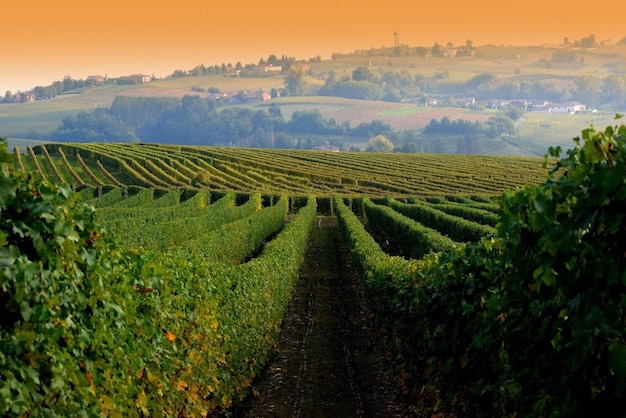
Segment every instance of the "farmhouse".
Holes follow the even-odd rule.
[[[571,102],[561,103],[555,104],[551,104],[547,112],[562,113],[569,113],[571,114],[579,111],[583,111],[587,108],[584,104],[575,101]]]
[[[89,82],[93,84],[100,84],[104,82],[106,78],[100,75],[91,75],[87,77],[86,81]]]
[[[263,72],[268,73],[278,73],[282,72],[282,68],[281,66],[267,65],[263,65],[259,67]]]
[[[151,81],[151,76],[143,74],[138,74],[130,76],[138,78],[141,82],[142,83],[147,83]]]
[[[141,84],[150,82],[152,78],[151,76],[142,74],[131,74],[131,75],[120,77],[118,80],[125,82],[125,84]]]
[[[570,102],[556,103],[552,103],[548,101],[544,101],[542,102],[536,102],[531,104],[530,110],[541,112],[560,113],[573,113],[586,110],[586,106],[579,102],[574,101]]]
[[[27,92],[19,92],[15,93],[12,97],[12,102],[15,103],[24,103],[31,102],[36,100],[36,97],[33,91],[29,91]]]

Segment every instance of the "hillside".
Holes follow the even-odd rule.
[[[48,178],[70,184],[77,188],[88,186],[88,190],[105,186],[122,187],[135,186],[158,189],[208,188],[218,191],[235,191],[243,193],[261,192],[268,195],[277,194],[331,196],[337,194],[347,195],[386,196],[479,195],[492,196],[500,194],[503,190],[526,184],[534,184],[544,181],[547,175],[547,169],[542,168],[542,160],[537,158],[473,156],[465,155],[336,152],[222,147],[194,147],[157,145],[88,143],[90,144],[46,144],[27,148],[27,153],[22,155],[19,149],[14,150],[15,166],[20,169],[37,171]]]
[[[325,119],[353,125],[380,120],[399,132],[406,130],[420,132],[432,120],[448,119],[484,123],[498,113],[493,104],[521,97],[535,101],[579,101],[594,111],[574,113],[526,112],[515,124],[516,133],[492,138],[480,137],[481,145],[476,152],[483,154],[542,156],[550,145],[568,146],[572,137],[591,124],[602,126],[610,123],[615,113],[623,113],[626,109],[623,73],[626,66],[626,46],[622,45],[576,48],[557,46],[539,46],[517,47],[487,45],[478,47],[465,56],[455,56],[461,48],[444,48],[440,56],[420,54],[429,48],[412,48],[401,45],[398,50],[386,48],[359,51],[349,54],[335,54],[331,59],[297,64],[303,73],[295,95],[286,81],[289,74],[288,68],[277,74],[246,70],[236,77],[233,73],[199,75],[197,68],[179,72],[184,76],[168,77],[141,84],[99,84],[92,87],[75,88],[49,99],[22,103],[0,103],[0,135],[13,139],[46,139],[69,116],[99,108],[108,108],[117,96],[156,97],[177,97],[195,95],[210,100],[217,93],[231,97],[243,92],[253,95],[260,92],[283,91],[282,97],[265,102],[253,100],[223,104],[221,109],[234,106],[255,110],[264,109],[271,103],[279,107],[286,119],[296,111],[311,110],[319,111]],[[426,152],[463,152],[462,148],[454,145],[429,147],[438,138],[422,135],[414,149]],[[471,96],[476,102],[471,107],[454,102],[454,98]],[[378,98],[348,98],[350,94],[361,94],[359,87]],[[429,100],[436,105],[422,106],[414,104],[421,100]],[[356,81],[354,72],[358,69],[364,74],[362,80]],[[356,145],[363,145],[369,138],[362,138]],[[358,90],[347,94],[346,88]]]

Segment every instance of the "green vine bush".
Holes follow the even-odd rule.
[[[515,192],[506,192],[501,199],[502,211],[498,231],[500,237],[504,279],[499,282],[497,303],[491,305],[491,319],[497,312],[499,318],[495,342],[502,343],[498,358],[502,370],[510,379],[506,386],[511,402],[515,405],[532,407],[529,413],[568,416],[606,416],[622,409],[626,395],[626,198],[626,125],[607,127],[603,132],[589,128],[582,132],[583,141],[575,139],[575,147],[560,159],[543,185],[524,187]],[[476,344],[491,343],[484,333],[477,335]],[[550,149],[550,156],[560,158],[561,149]]]
[[[303,260],[316,212],[316,200],[312,198],[256,259],[238,266],[218,265],[193,256],[164,256],[158,251],[122,249],[99,222],[92,206],[75,203],[70,187],[52,185],[38,177],[10,170],[4,141],[0,141],[0,341],[0,415],[5,417],[101,416],[203,416],[218,414],[246,396],[253,378],[266,363],[276,341],[289,296]]]
[[[402,264],[398,259],[384,257],[373,243],[363,236],[363,227],[354,222],[341,221],[357,261],[364,273],[366,289],[372,304],[398,351],[399,379],[406,394],[412,396],[417,409],[463,416],[558,417],[622,416],[626,393],[626,193],[626,127],[622,125],[598,131],[591,127],[574,140],[575,146],[563,156],[560,149],[550,149],[546,161],[557,160],[544,184],[526,186],[503,193],[500,199],[501,209],[495,235]],[[348,219],[355,216],[337,204],[339,217]],[[377,254],[376,266],[371,264],[369,254]]]
[[[133,368],[133,357],[125,354],[136,350],[124,312],[133,311],[132,283],[124,279],[125,258],[112,244],[106,233],[97,224],[93,207],[73,204],[70,186],[54,186],[36,177],[11,171],[3,165],[0,184],[0,415],[18,416],[75,415],[79,413],[93,415],[101,412],[99,398],[102,393],[116,393],[131,382],[128,370]],[[131,405],[120,402],[118,408],[123,411]]]

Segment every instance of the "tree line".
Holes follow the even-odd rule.
[[[288,120],[284,118],[279,107],[275,105],[256,111],[241,107],[228,107],[219,109],[211,99],[189,94],[183,98],[139,97],[120,96],[116,98],[109,108],[101,108],[66,118],[59,127],[52,132],[49,139],[56,141],[85,142],[142,142],[177,144],[283,148],[310,149],[320,145],[328,145],[331,138],[334,145],[342,146],[352,138],[369,138],[378,135],[393,135],[391,126],[378,120],[353,126],[349,122],[339,123],[332,118],[327,119],[317,110],[294,112]]]
[[[559,84],[543,74],[519,74],[513,77],[501,77],[489,72],[479,74],[466,81],[452,81],[446,71],[441,71],[431,76],[412,74],[408,70],[394,71],[374,71],[366,66],[359,66],[349,75],[339,75],[333,72],[329,73],[321,87],[307,85],[303,77],[288,71],[285,76],[285,95],[316,95],[368,100],[380,100],[392,102],[398,102],[405,99],[426,103],[429,97],[439,98],[440,103],[444,105],[455,105],[454,97],[474,97],[477,103],[473,107],[484,107],[490,100],[526,100],[531,99],[557,102],[579,101],[590,107],[623,108],[626,104],[626,74],[612,74],[603,78],[587,75],[571,77]],[[577,64],[584,58],[573,52],[561,53],[555,52],[551,60],[539,60],[535,66],[546,68],[557,68],[561,66]]]
[[[100,108],[68,117],[45,139],[62,142],[140,142],[195,145],[232,146],[263,148],[312,149],[318,146],[333,145],[345,150],[360,151],[361,149],[350,144],[365,141],[381,136],[392,142],[381,148],[376,144],[368,144],[365,151],[428,152],[447,152],[446,147],[438,146],[424,148],[418,130],[395,131],[389,124],[377,120],[352,126],[349,121],[339,122],[332,118],[326,118],[317,110],[294,111],[288,120],[283,115],[279,106],[272,104],[258,111],[236,106],[218,107],[211,98],[204,98],[197,95],[187,95],[181,99],[175,98],[118,96],[108,108]],[[462,136],[473,135],[472,140],[481,135],[492,137],[513,132],[513,111],[499,112],[484,124],[464,121],[432,120],[423,133]],[[464,148],[457,151],[476,153],[481,150],[475,147],[473,152]],[[441,138],[430,138],[436,142]]]
[[[262,72],[265,66],[281,67],[281,73],[286,71],[296,63],[296,58],[283,55],[279,56],[271,54],[266,58],[260,58],[258,64],[248,64],[244,65],[239,61],[234,65],[225,63],[207,66],[200,64],[189,70],[178,69],[168,76],[174,78],[202,76],[235,74],[241,77],[251,77],[270,76],[275,74]],[[46,86],[36,86],[30,92],[34,100],[45,100],[53,98],[59,95],[97,86],[98,85],[124,85],[141,84],[143,81],[140,75],[130,75],[110,78],[106,76],[99,78],[89,77],[85,79],[77,79],[68,74],[61,80],[57,80]],[[0,99],[0,103],[13,103],[26,101],[24,92],[12,92],[8,89]],[[309,60],[310,62],[321,61],[321,57],[317,56]]]

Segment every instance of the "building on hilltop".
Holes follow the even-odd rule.
[[[100,75],[91,75],[87,77],[86,81],[91,83],[94,84],[100,84],[105,82],[106,78]]]
[[[262,65],[258,67],[265,73],[278,73],[282,72],[282,66],[268,65]]]

